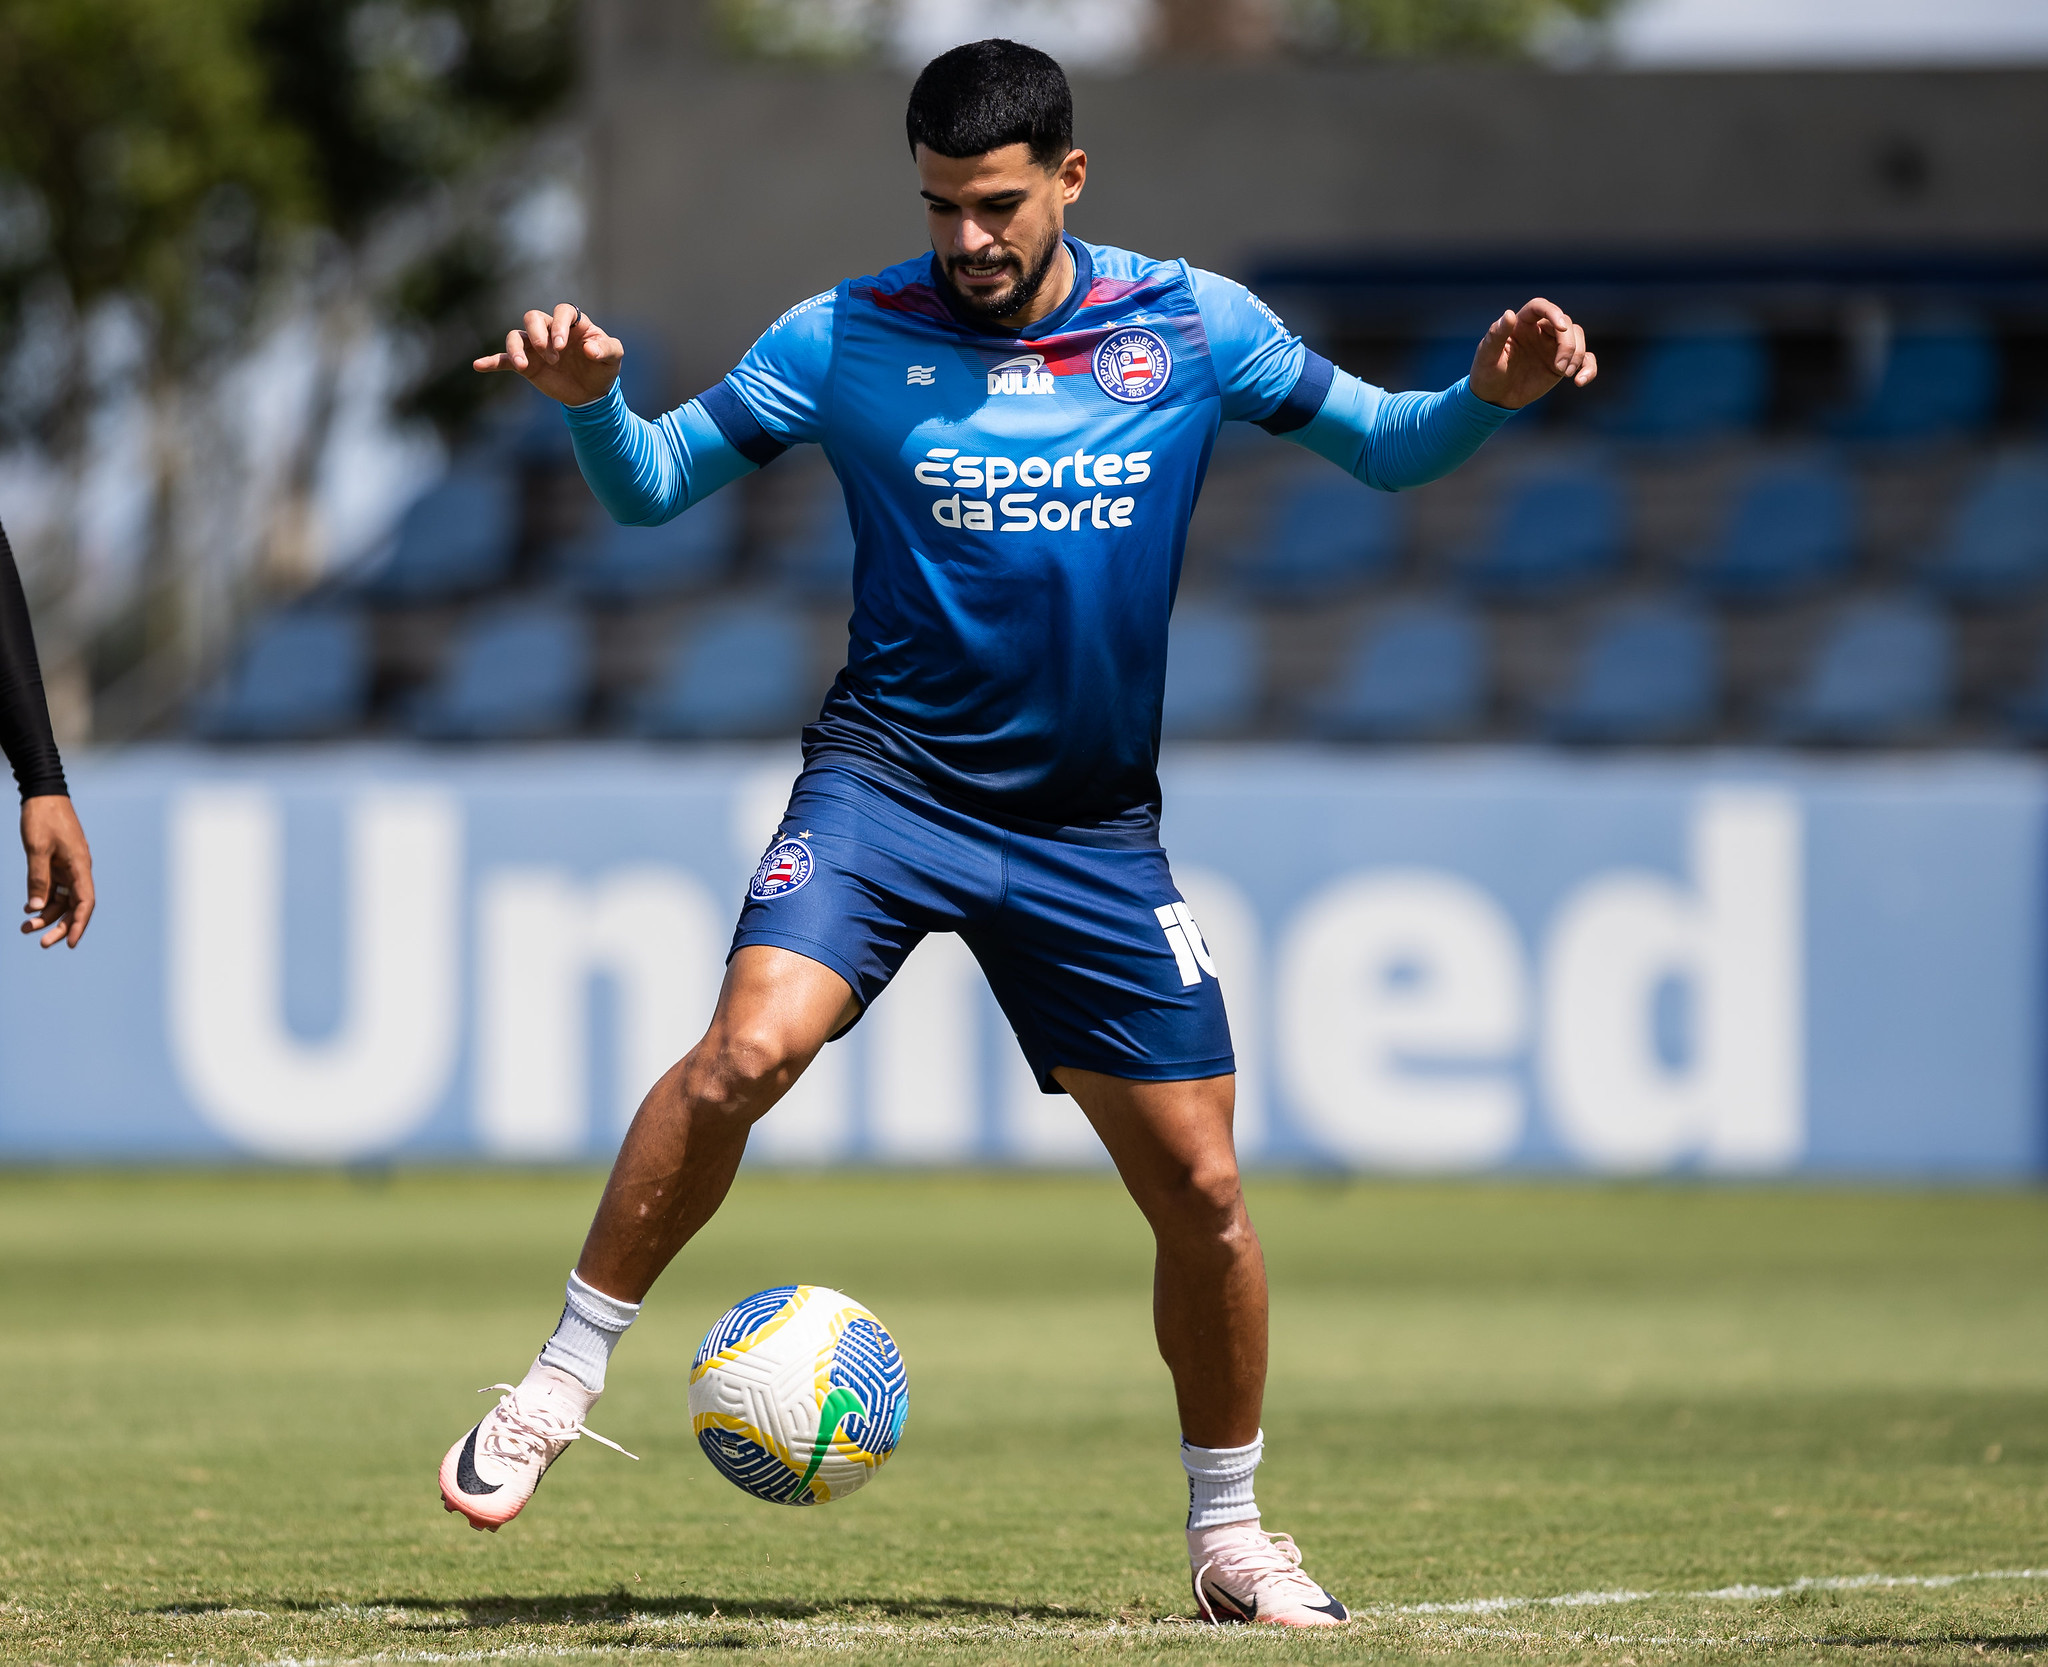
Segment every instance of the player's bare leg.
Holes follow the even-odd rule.
[[[1205,1619],[1326,1626],[1349,1618],[1342,1605],[1300,1571],[1300,1555],[1289,1536],[1264,1533],[1250,1495],[1262,1440],[1259,1427],[1267,1362],[1268,1298],[1263,1252],[1242,1196],[1233,1138],[1234,1076],[1150,1084],[1062,1066],[1054,1074],[1087,1114],[1156,1238],[1154,1313],[1159,1348],[1174,1381],[1192,1491],[1188,1543],[1196,1599]]]
[[[1235,1448],[1254,1441],[1259,1429],[1267,1360],[1268,1294],[1262,1249],[1243,1201],[1233,1140],[1234,1076],[1164,1083],[1135,1082],[1062,1066],[1054,1074],[1089,1117],[1156,1238],[1154,1313],[1158,1345],[1174,1381],[1182,1435],[1203,1448]]]
[[[588,1284],[624,1301],[638,1303],[684,1244],[710,1219],[730,1188],[751,1127],[785,1094],[828,1040],[856,1018],[860,1007],[844,978],[815,960],[770,945],[742,946],[728,966],[716,1011],[705,1036],[644,1098],[615,1161],[575,1271]]]
[[[604,1441],[583,1423],[602,1390],[605,1358],[663,1268],[713,1214],[731,1186],[751,1126],[787,1091],[825,1042],[858,1013],[845,980],[819,963],[780,948],[748,945],[732,957],[706,1037],[650,1090],[638,1111],[614,1165],[570,1286],[563,1320],[522,1383],[504,1389],[499,1405],[449,1451],[440,1468],[443,1503],[479,1528],[494,1531],[522,1510],[550,1464],[582,1434]]]

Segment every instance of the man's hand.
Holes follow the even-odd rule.
[[[534,309],[525,314],[522,327],[508,332],[504,351],[473,360],[473,368],[481,373],[513,369],[546,395],[566,405],[586,404],[605,396],[618,377],[624,354],[624,346],[571,304],[563,302],[550,315]]]
[[[95,900],[91,856],[87,841],[68,796],[44,795],[25,800],[21,814],[21,835],[27,859],[27,898],[22,933],[42,932],[41,947],[48,949],[63,939],[72,949],[78,945],[94,912]]]
[[[1510,409],[1526,407],[1567,377],[1579,388],[1590,384],[1597,375],[1597,358],[1588,350],[1583,329],[1553,303],[1537,297],[1518,310],[1504,313],[1489,329],[1476,352],[1470,376],[1471,392],[1488,403]]]

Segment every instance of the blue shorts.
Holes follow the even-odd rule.
[[[782,823],[751,883],[732,944],[783,947],[830,967],[847,980],[865,1011],[928,932],[956,931],[977,959],[1043,1091],[1064,1093],[1050,1073],[1064,1065],[1142,1082],[1185,1080],[1231,1073],[1234,1062],[1221,992],[1208,951],[1172,879],[1165,853],[1154,843],[1132,848],[1105,848],[1015,831],[938,803],[913,788],[833,763],[809,768],[798,779]]]

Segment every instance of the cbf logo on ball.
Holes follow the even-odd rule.
[[[1166,387],[1171,371],[1171,356],[1162,338],[1149,329],[1133,327],[1113,331],[1098,345],[1092,365],[1098,385],[1112,398],[1122,403],[1137,404],[1150,400]]]
[[[754,900],[767,901],[801,888],[810,878],[814,869],[814,859],[807,846],[799,839],[784,839],[772,845],[758,866],[750,886],[750,895]]]

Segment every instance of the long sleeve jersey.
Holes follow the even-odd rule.
[[[51,727],[24,591],[4,529],[0,529],[0,747],[13,769],[22,798],[66,794],[68,790]]]
[[[1156,838],[1159,794],[1156,770],[1169,625],[1189,524],[1221,422],[1250,421],[1333,461],[1370,487],[1397,491],[1447,474],[1512,414],[1476,398],[1465,381],[1439,394],[1386,394],[1310,352],[1252,292],[1214,273],[1067,238],[1076,280],[1060,308],[1024,331],[1003,331],[964,313],[930,255],[839,285],[788,310],[721,383],[652,423],[633,415],[618,392],[567,413],[581,469],[607,511],[624,524],[659,524],[798,443],[821,445],[844,492],[856,547],[847,663],[804,737],[806,756],[902,774],[962,808],[1107,844]]]

